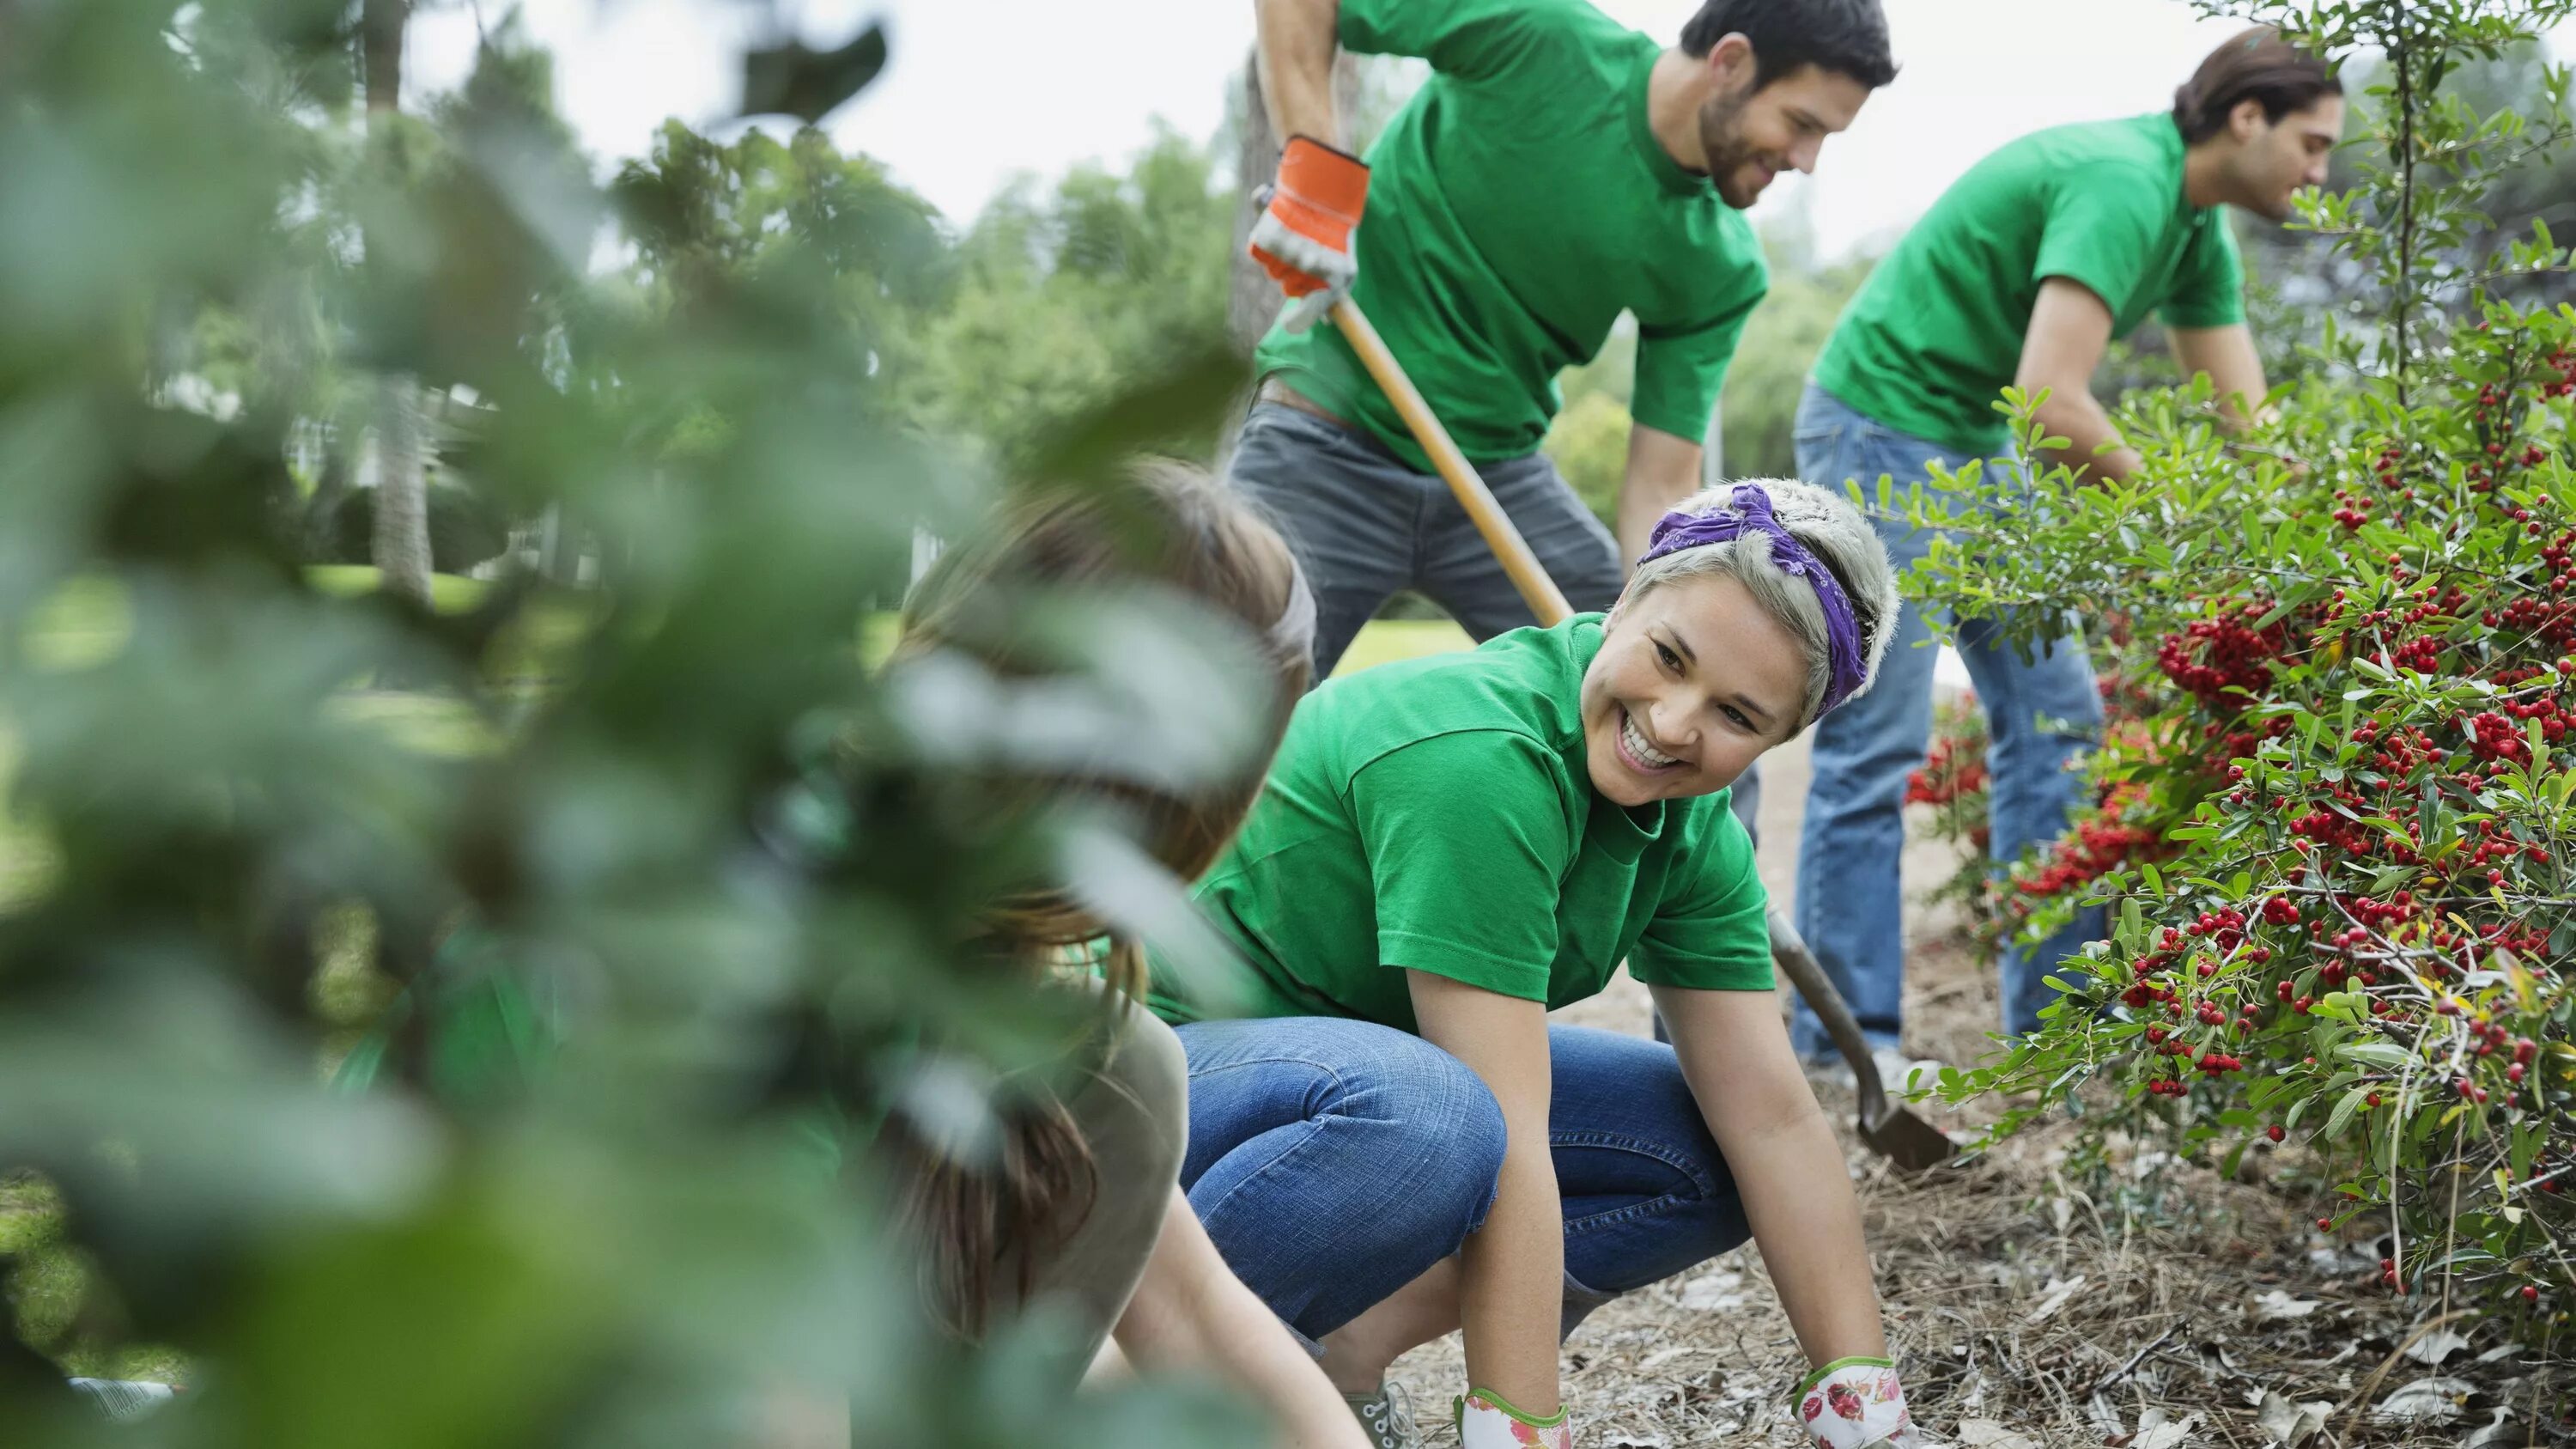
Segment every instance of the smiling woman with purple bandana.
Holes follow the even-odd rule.
[[[1154,1006],[1177,1025],[1190,1065],[1190,1137],[1182,1175],[1193,1207],[1238,1276],[1310,1345],[1383,1447],[1416,1442],[1408,1410],[1381,1382],[1397,1354],[1463,1326],[1469,1379],[1454,1409],[1466,1449],[1572,1443],[1572,1417],[1558,1398],[1557,1343],[1593,1307],[1756,1239],[1815,1373],[1788,1405],[1811,1440],[1830,1449],[1915,1441],[1887,1350],[1843,1156],[1798,1067],[1773,994],[1763,891],[1726,791],[1756,758],[1869,687],[1897,610],[1886,552],[1847,502],[1807,484],[1766,481],[1709,489],[1664,517],[1614,609],[1505,635],[1472,652],[1381,667],[1327,684],[1300,703],[1260,802],[1198,896],[1248,964],[1232,984],[1157,975]],[[1653,990],[1674,1044],[1549,1023],[1547,1011],[1599,992],[1622,963]]]

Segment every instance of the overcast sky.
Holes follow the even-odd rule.
[[[1085,160],[1119,161],[1148,143],[1156,117],[1201,140],[1215,131],[1254,28],[1249,0],[606,0],[522,0],[530,30],[556,53],[559,107],[599,161],[639,154],[665,116],[704,126],[722,122],[738,100],[738,53],[790,30],[817,47],[841,44],[872,16],[885,19],[893,45],[888,75],[829,120],[836,141],[875,156],[962,226],[1015,173],[1051,176]],[[2236,23],[2199,20],[2185,0],[1885,0],[1902,73],[1846,134],[1827,143],[1818,175],[1775,183],[1756,216],[1804,206],[1822,249],[1832,256],[1904,226],[1972,161],[2009,138],[2049,124],[2164,109],[2173,88]],[[478,18],[495,23],[509,0],[425,0],[411,35],[413,93],[454,85],[470,63]],[[1669,43],[1698,0],[1595,0],[1619,20]]]

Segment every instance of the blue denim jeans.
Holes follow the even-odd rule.
[[[1931,728],[1934,651],[1924,614],[1908,601],[1874,688],[1818,722],[1797,869],[1796,925],[1874,1045],[1894,1046],[1899,1036],[1904,959],[1900,870],[1906,778],[1924,760]],[[2081,635],[2072,631],[2027,662],[1981,621],[1958,630],[1957,644],[1989,723],[1990,860],[2008,866],[2028,846],[2061,835],[2082,785],[2068,763],[2099,736],[2102,708]],[[1875,422],[1810,382],[1795,417],[1798,472],[1808,481],[1837,490],[1851,478],[1871,489],[1883,473],[1901,487],[1926,478],[1932,460],[1960,468],[1974,458]],[[2099,910],[2086,912],[2036,949],[2005,948],[2000,963],[2004,1027],[2015,1035],[2032,1029],[2053,995],[2043,979],[2060,961],[2103,933]],[[1876,525],[1900,573],[1929,550],[1932,535],[1884,519]],[[1811,1058],[1832,1052],[1816,1017],[1801,1002],[1793,1019],[1793,1040]]]
[[[1189,1140],[1180,1178],[1200,1219],[1234,1272],[1306,1341],[1318,1341],[1457,1251],[1492,1206],[1505,1145],[1504,1119],[1492,1094],[1465,1064],[1421,1038],[1394,1028],[1339,1018],[1310,1017],[1200,1023],[1178,1029],[1189,1067]],[[1566,1331],[1594,1306],[1739,1246],[1750,1234],[1734,1181],[1668,1046],[1607,1031],[1552,1025],[1550,1143],[1565,1217]]]

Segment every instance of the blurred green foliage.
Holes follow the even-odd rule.
[[[0,862],[0,1262],[16,1306],[0,1334],[0,1443],[313,1446],[751,1443],[783,1392],[852,1409],[877,1439],[934,1445],[1195,1443],[1246,1438],[1252,1426],[1209,1392],[1157,1385],[1067,1400],[1039,1322],[967,1352],[925,1330],[882,1222],[889,1189],[865,1124],[910,1110],[907,1043],[935,1042],[1007,1073],[1047,1054],[1039,995],[957,959],[962,923],[996,893],[1044,879],[1077,834],[1120,827],[992,808],[994,778],[1068,758],[1169,786],[1241,768],[1243,640],[1131,599],[1047,600],[1024,624],[1062,671],[1039,709],[1022,681],[868,668],[860,619],[901,587],[915,530],[961,531],[1011,478],[1100,487],[1136,443],[1205,450],[1240,372],[1181,333],[1114,358],[1121,381],[1013,412],[1001,470],[963,470],[915,426],[907,375],[943,365],[915,321],[968,274],[927,209],[812,134],[718,144],[677,132],[602,189],[535,95],[543,66],[496,27],[474,84],[371,138],[353,106],[351,15],[335,0],[0,5],[0,731],[9,784]],[[368,396],[386,376],[416,379],[473,489],[508,519],[556,519],[596,569],[577,595],[506,556],[499,576],[423,610],[306,570],[298,511],[332,453],[360,446]],[[383,1000],[448,969],[438,945],[462,924],[559,1011],[563,1048],[543,1077],[469,1106],[397,1078],[362,1098],[325,1092],[321,1073]],[[1085,320],[1079,281],[1164,274],[1165,219],[1121,184],[1029,266],[1030,292]],[[178,1411],[111,1431],[61,1389],[64,1369],[184,1369],[195,1390]],[[1096,905],[1121,920],[1168,911],[1178,885],[1148,880]],[[803,72],[780,82],[801,110],[831,99]],[[633,265],[593,272],[611,222]]]

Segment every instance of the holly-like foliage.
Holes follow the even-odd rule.
[[[2397,1242],[2382,1277],[2400,1293],[2451,1281],[2561,1334],[2576,1300],[2576,768],[2576,481],[2568,400],[2576,391],[2576,312],[2538,304],[2517,280],[2565,270],[2569,256],[2546,231],[2487,247],[2479,199],[2493,172],[2567,136],[2567,73],[2553,68],[2519,111],[2472,111],[2442,89],[2463,63],[2512,52],[2576,8],[2556,0],[2337,0],[2225,9],[2280,25],[2331,55],[2376,50],[2352,190],[2304,199],[2300,218],[2368,278],[2365,306],[2324,320],[2321,346],[2248,432],[2227,430],[2206,386],[2134,397],[2121,421],[2146,463],[2130,480],[2095,484],[2058,467],[2009,481],[1974,468],[1881,504],[1950,534],[1910,583],[1964,618],[1990,618],[2026,641],[2082,616],[2126,692],[2091,766],[2098,804],[2069,837],[2017,866],[1998,892],[2037,937],[2086,900],[2110,904],[2112,937],[2061,971],[2043,1029],[1943,1090],[2031,1094],[2005,1116],[2005,1131],[2052,1105],[2166,1118],[2193,1150],[2238,1157],[2263,1141],[2311,1144],[2332,1168],[2334,1225],[2385,1213]]]

